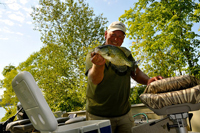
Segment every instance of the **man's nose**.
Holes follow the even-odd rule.
[[[118,40],[118,37],[115,37],[115,40]]]

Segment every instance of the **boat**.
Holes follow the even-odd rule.
[[[18,74],[13,80],[12,85],[15,92],[23,108],[20,108],[16,115],[23,109],[27,115],[29,119],[24,119],[12,122],[8,121],[2,124],[7,126],[3,128],[3,132],[18,132],[23,133],[27,132],[38,133],[91,133],[111,133],[111,126],[109,120],[93,120],[87,121],[85,118],[85,111],[65,112],[52,112],[41,92],[36,83],[32,75],[28,72],[25,71]],[[131,106],[131,110],[134,118],[135,118],[135,126],[131,129],[133,133],[162,133],[200,133],[200,123],[198,123],[200,115],[200,103],[194,103],[196,104],[189,103],[185,103],[173,105],[174,104],[160,108],[153,108],[154,106],[149,105],[145,102],[141,104],[135,104]]]

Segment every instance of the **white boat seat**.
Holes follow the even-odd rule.
[[[184,76],[173,77],[160,80],[150,83],[146,88],[143,94],[139,95],[142,102],[158,115],[166,115],[170,114],[186,112],[198,110],[200,109],[200,80],[196,78],[193,76],[188,75],[184,75]]]

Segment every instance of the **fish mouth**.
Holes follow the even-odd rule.
[[[101,46],[95,47],[98,49],[102,49],[105,45]]]
[[[95,53],[99,53],[100,49],[100,47],[96,47],[94,51]]]

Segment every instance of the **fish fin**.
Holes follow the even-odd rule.
[[[138,65],[141,60],[137,60],[139,61],[135,61],[135,65]]]
[[[117,47],[122,50],[124,54],[128,57],[131,53],[130,52],[127,48],[123,47]]]
[[[141,60],[137,60],[139,61],[134,61],[132,64],[131,69],[132,71],[136,71],[136,67],[134,66],[137,66]]]
[[[125,64],[129,67],[133,67],[133,64],[135,63],[128,61],[130,62],[128,62]]]

